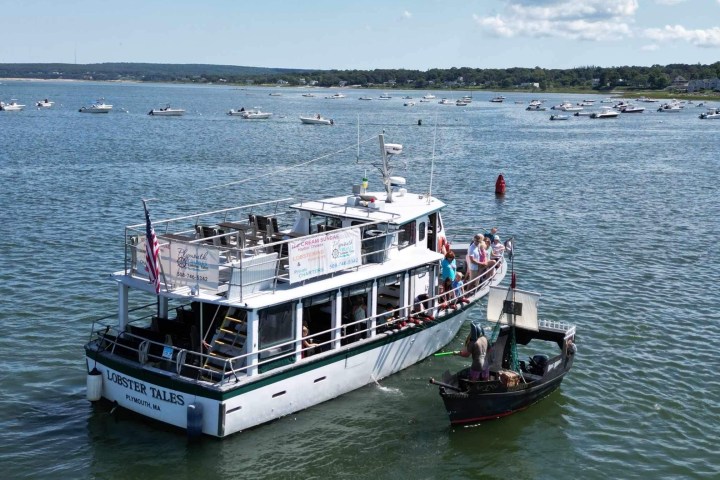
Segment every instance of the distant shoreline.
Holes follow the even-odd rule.
[[[674,98],[680,98],[690,100],[709,100],[720,101],[720,92],[697,94],[648,90],[627,91],[623,90],[600,91],[589,89],[571,89],[523,90],[522,89],[502,88],[489,89],[471,88],[388,88],[387,86],[366,88],[354,86],[336,87],[316,87],[280,86],[273,84],[256,84],[252,85],[233,83],[206,83],[200,84],[193,82],[158,82],[134,80],[99,80],[77,79],[54,79],[34,78],[0,77],[0,83],[5,81],[12,82],[24,81],[29,82],[56,82],[79,83],[87,82],[129,84],[150,84],[203,85],[252,88],[264,88],[295,89],[300,88],[319,89],[340,89],[355,90],[360,89],[373,90],[428,91],[483,92],[524,93],[540,96],[545,94],[590,95],[602,95],[620,98],[634,98],[645,97],[657,99]]]

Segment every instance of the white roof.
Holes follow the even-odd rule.
[[[445,207],[445,203],[434,197],[428,197],[428,195],[407,192],[402,195],[398,192],[393,192],[391,204],[386,202],[387,193],[383,192],[368,192],[360,197],[362,202],[374,203],[379,207],[375,209],[364,205],[354,206],[348,205],[348,197],[355,197],[351,195],[329,198],[323,200],[302,202],[291,206],[299,210],[308,211],[315,214],[384,222],[395,224],[403,224],[409,221],[437,211]],[[366,202],[372,197],[376,198],[374,202]]]

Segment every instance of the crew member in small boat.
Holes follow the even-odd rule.
[[[465,342],[463,350],[456,353],[464,357],[472,356],[472,362],[469,373],[469,379],[473,381],[481,380],[485,381],[489,379],[489,358],[487,354],[488,348],[488,340],[484,333],[483,327],[473,321],[470,326],[470,332]]]

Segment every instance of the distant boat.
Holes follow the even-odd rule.
[[[269,93],[269,96],[282,96],[282,93],[272,92],[274,93]]]
[[[644,112],[645,108],[629,104],[630,105],[626,105],[619,109],[621,113],[640,113]]]
[[[429,93],[425,95],[424,94],[423,99],[427,100],[431,100],[436,98],[436,96]]]
[[[379,96],[379,99],[384,100],[388,100],[392,98],[389,94],[385,93],[384,93]]]
[[[81,107],[79,110],[80,113],[108,113],[113,107],[112,105],[106,104],[104,99],[102,98],[95,101],[97,102],[88,107]]]
[[[415,106],[415,102],[411,101],[407,101],[409,102],[404,102],[404,106],[409,106],[407,107]]]
[[[333,125],[334,121],[331,119],[327,119],[323,117],[319,114],[312,117],[307,117],[299,116],[300,119],[303,124],[326,125]]]
[[[10,103],[7,104],[0,102],[0,110],[5,111],[22,111],[25,106],[26,105],[19,104],[16,99],[11,99]]]
[[[303,93],[302,96],[305,97],[316,97],[316,95],[312,93]]]
[[[451,105],[454,103],[445,98],[442,98],[438,103],[442,105]]]
[[[368,101],[372,100],[372,98],[367,96],[361,96],[359,99],[359,100]]]
[[[503,96],[496,96],[491,99],[490,102],[497,103],[502,103],[505,99],[505,97]]]
[[[334,95],[324,97],[327,99],[337,99],[346,98],[346,96],[344,94],[340,93],[335,93]]]
[[[271,117],[273,113],[267,112],[263,112],[257,108],[253,109],[246,110],[239,115],[245,119],[267,119]]]
[[[569,116],[567,115],[566,115],[555,114],[550,116],[550,120],[568,120]]]
[[[158,109],[154,109],[149,112],[148,111],[148,115],[157,116],[181,116],[185,114],[185,110],[181,109],[171,108],[169,104],[164,108]]]
[[[36,106],[38,107],[45,108],[49,108],[53,106],[54,104],[54,102],[47,100],[49,99],[45,99],[37,102],[36,101]]]
[[[590,115],[590,118],[596,119],[600,119],[617,118],[620,112],[613,110],[609,107],[603,107],[600,112],[596,112]]]

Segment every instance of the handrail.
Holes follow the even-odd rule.
[[[249,209],[274,203],[278,204],[282,202],[289,202],[293,200],[293,197],[288,197],[282,199],[274,200],[252,204],[234,207],[207,212],[200,213],[167,219],[161,220],[153,220],[153,225],[169,223],[177,221],[206,216],[216,215],[218,214],[245,209]],[[145,228],[145,223],[140,224],[125,226],[126,229],[136,229],[141,227]]]

